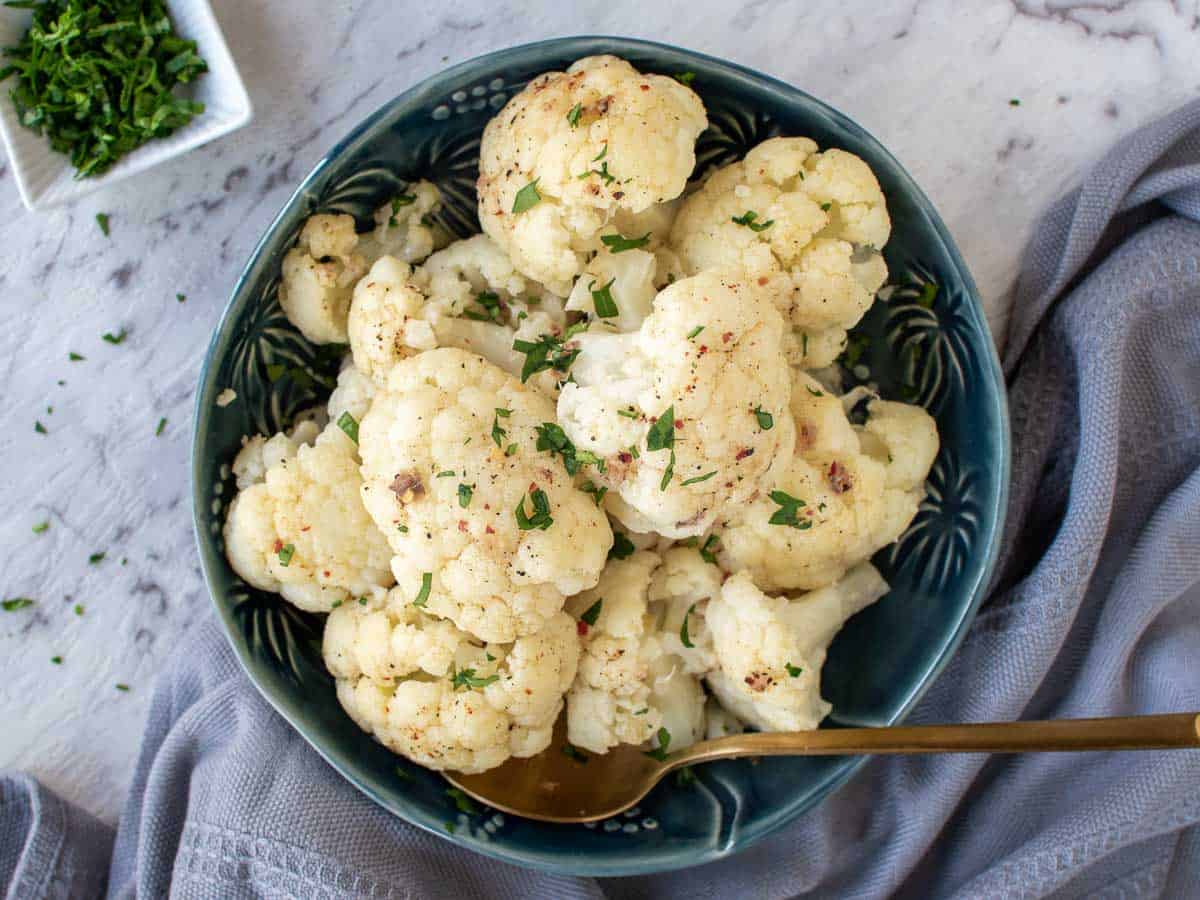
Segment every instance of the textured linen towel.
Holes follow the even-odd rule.
[[[107,829],[20,774],[0,781],[0,877],[11,897],[163,896],[198,897],[677,897],[684,898],[885,897],[1195,897],[1200,895],[1200,756],[1193,752],[992,757],[978,755],[876,759],[843,789],[793,825],[728,860],[669,875],[598,881],[537,874],[472,855],[386,814],[339,777],[259,698],[211,622],[157,688],[131,794],[106,868],[112,838]],[[1122,141],[1072,194],[1055,205],[1035,234],[1018,281],[1007,359],[1014,438],[1012,496],[997,583],[955,659],[911,716],[918,723],[1200,710],[1200,103],[1195,102]]]

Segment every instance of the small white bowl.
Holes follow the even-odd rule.
[[[208,0],[169,0],[168,5],[177,33],[198,43],[198,52],[208,63],[208,71],[190,85],[192,98],[205,104],[205,111],[167,138],[152,140],[123,157],[103,175],[77,180],[69,156],[51,150],[47,137],[22,126],[9,92],[17,76],[0,83],[0,130],[23,203],[31,212],[62,204],[115,183],[244,126],[253,117],[250,98],[223,37]],[[14,46],[29,28],[31,11],[0,7],[0,47]]]

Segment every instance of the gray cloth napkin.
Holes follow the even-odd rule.
[[[1195,897],[1200,881],[1200,754],[1193,752],[993,757],[979,755],[875,760],[845,788],[788,828],[729,860],[669,875],[599,881],[542,875],[475,856],[386,814],[339,777],[268,707],[242,675],[222,637],[209,623],[157,688],[131,794],[117,834],[107,886],[111,896],[472,898],[477,897],[948,897]],[[997,583],[957,656],[910,718],[918,723],[1200,710],[1200,161],[1200,106],[1197,101],[1122,141],[1071,195],[1054,205],[1032,240],[1017,287],[1007,360],[1014,435],[1012,495]],[[12,898],[101,895],[111,834],[22,774],[0,779],[0,877]]]

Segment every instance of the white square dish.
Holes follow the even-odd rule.
[[[253,117],[250,99],[208,0],[170,0],[167,4],[178,34],[197,42],[198,52],[208,63],[208,71],[190,86],[192,98],[205,104],[205,112],[167,138],[149,141],[121,159],[103,175],[77,180],[69,156],[51,150],[48,138],[22,126],[9,92],[14,79],[0,83],[0,130],[23,204],[33,212],[63,204],[115,183],[242,127]],[[0,48],[15,45],[29,27],[31,11],[0,7]]]

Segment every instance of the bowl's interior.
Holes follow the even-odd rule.
[[[832,645],[822,690],[836,709],[828,724],[884,725],[902,716],[946,663],[982,595],[994,555],[1007,478],[1007,425],[999,369],[972,281],[934,210],[898,163],[860,127],[820,102],[788,86],[727,63],[673,48],[626,39],[569,38],[502,51],[459,65],[408,91],[371,116],[317,166],[268,231],[241,279],[213,341],[198,397],[193,465],[195,514],[203,565],[220,616],[249,675],[266,697],[337,769],[379,803],[418,825],[439,831],[472,848],[519,863],[574,873],[617,874],[659,870],[703,862],[738,849],[798,815],[847,778],[860,762],[846,758],[739,761],[705,766],[693,787],[659,786],[636,813],[593,827],[548,825],[490,813],[457,814],[440,777],[393,755],[358,730],[340,709],[319,654],[321,622],[238,581],[224,559],[220,530],[234,488],[228,467],[245,433],[277,431],[297,411],[320,399],[335,359],[308,346],[283,317],[275,298],[280,261],[306,216],[321,209],[352,213],[363,221],[409,179],[429,178],[448,198],[440,219],[458,235],[476,231],[473,188],[480,132],[489,117],[532,76],[592,53],[613,51],[645,70],[669,73],[692,72],[712,122],[697,148],[701,166],[733,160],[770,135],[809,135],[823,147],[838,146],[863,156],[880,178],[895,228],[884,253],[896,288],[889,303],[877,303],[856,331],[861,355],[855,371],[878,385],[884,396],[921,402],[936,417],[943,442],[925,502],[904,539],[874,560],[893,587],[890,595],[851,621]],[[266,368],[275,362],[306,373],[270,381]],[[226,387],[237,392],[237,401],[221,409],[214,399]],[[932,304],[924,284],[938,285]]]

